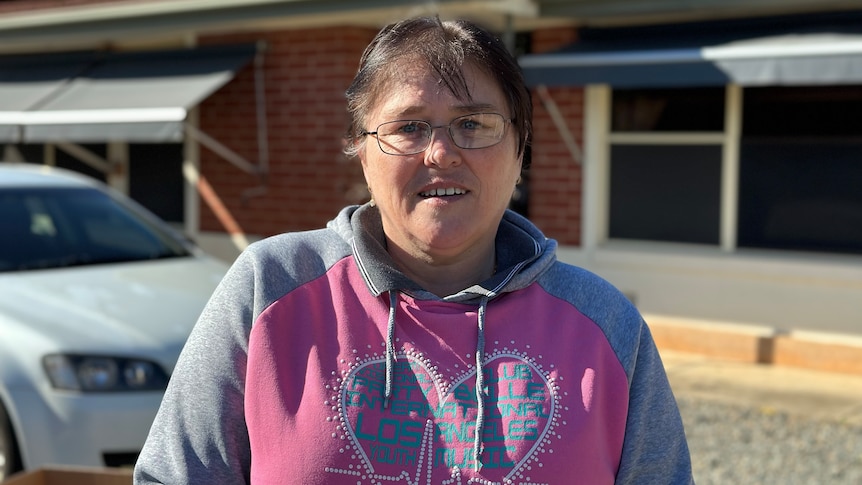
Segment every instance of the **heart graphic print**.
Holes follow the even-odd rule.
[[[545,373],[535,361],[524,354],[506,349],[487,356],[483,364],[485,414],[481,473],[476,470],[474,442],[478,407],[475,368],[468,368],[449,378],[440,374],[437,367],[420,353],[409,350],[398,354],[394,369],[391,398],[388,408],[384,408],[385,362],[383,357],[375,355],[356,362],[341,374],[333,407],[338,410],[336,438],[346,442],[343,453],[349,453],[354,463],[347,469],[327,468],[328,472],[355,476],[359,483],[380,484],[388,482],[415,484],[499,484],[536,483],[529,478],[532,468],[541,469],[543,453],[553,452],[551,442],[556,436],[553,431],[559,422],[559,395],[554,375]]]

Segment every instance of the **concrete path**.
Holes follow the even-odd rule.
[[[785,366],[742,363],[717,360],[700,355],[663,350],[661,354],[675,395],[735,404],[760,410],[764,412],[783,412],[793,415],[803,415],[814,419],[862,425],[862,376],[850,374],[829,373]]]

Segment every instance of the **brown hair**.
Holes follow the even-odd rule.
[[[346,135],[345,154],[355,156],[364,140],[363,130],[370,128],[363,125],[367,115],[389,86],[398,79],[406,65],[422,63],[438,77],[439,83],[460,99],[470,100],[471,95],[463,74],[464,63],[472,63],[495,80],[508,101],[512,123],[518,134],[518,155],[521,156],[532,138],[532,102],[518,63],[499,39],[474,23],[464,20],[442,21],[437,17],[421,17],[402,21],[384,27],[366,48],[361,58],[359,69],[346,93],[350,124]]]

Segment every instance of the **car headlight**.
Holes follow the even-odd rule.
[[[142,359],[102,356],[59,354],[53,354],[43,357],[43,365],[53,387],[57,389],[90,392],[164,390],[168,380],[166,372],[156,363]]]

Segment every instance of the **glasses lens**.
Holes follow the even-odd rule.
[[[377,129],[377,137],[379,145],[382,151],[389,154],[404,155],[419,153],[426,149],[431,138],[432,127],[426,122],[409,120],[407,121],[394,121],[381,124]]]
[[[494,113],[479,113],[464,116],[454,119],[449,126],[450,133],[455,144],[461,148],[468,149],[474,149],[490,147],[500,142],[505,134],[506,121],[502,115]]]

